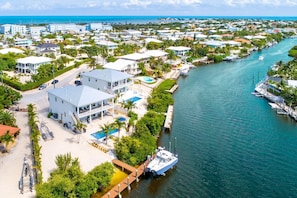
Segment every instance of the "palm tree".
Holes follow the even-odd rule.
[[[4,143],[5,145],[5,151],[8,152],[7,147],[10,142],[14,143],[12,142],[14,142],[14,138],[13,135],[10,135],[8,130],[4,135],[0,137],[0,141]]]
[[[64,155],[58,155],[56,158],[55,162],[57,166],[57,170],[60,172],[64,172],[68,170],[71,166],[79,166],[79,163],[78,158],[72,158],[71,153],[68,153]]]
[[[113,124],[103,124],[105,125],[101,126],[102,131],[105,133],[106,137],[105,140],[106,138],[106,146],[107,144],[108,136],[110,131],[113,130],[114,127]]]
[[[11,126],[16,126],[16,120],[13,114],[13,113],[10,112],[6,110],[0,110],[0,124]]]
[[[116,119],[113,124],[114,127],[118,129],[118,138],[120,138],[120,133],[121,127],[122,129],[125,125],[126,124],[118,119]]]
[[[81,133],[83,132],[81,131],[85,128],[86,128],[87,125],[83,123],[79,120],[78,119],[76,124],[73,124],[74,127]]]

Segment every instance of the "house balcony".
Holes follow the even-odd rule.
[[[88,116],[94,114],[102,112],[110,109],[113,108],[113,105],[109,104],[103,104],[103,106],[101,105],[93,107],[90,109],[83,109],[79,111],[78,117],[80,118]]]
[[[117,90],[122,88],[127,87],[132,85],[132,81],[128,81],[130,82],[122,83],[115,84],[112,86],[107,86],[107,89],[112,90]]]

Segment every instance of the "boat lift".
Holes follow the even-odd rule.
[[[28,189],[32,192],[34,184],[34,182],[32,172],[29,164],[28,163],[26,156],[25,155],[24,159],[22,171],[20,180],[19,181],[19,188],[22,194]]]

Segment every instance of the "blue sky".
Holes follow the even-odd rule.
[[[118,15],[136,15],[147,16],[151,15],[158,16],[297,16],[297,0],[84,0],[13,0],[0,0],[0,15],[4,16],[11,15],[43,15],[95,15],[99,16]]]

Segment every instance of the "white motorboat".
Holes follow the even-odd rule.
[[[148,172],[152,173],[155,176],[161,175],[165,175],[166,170],[167,171],[175,165],[176,165],[178,161],[178,157],[177,155],[166,150],[162,147],[158,147],[155,158],[150,161],[145,171]]]
[[[264,60],[264,56],[259,56],[259,60]]]

